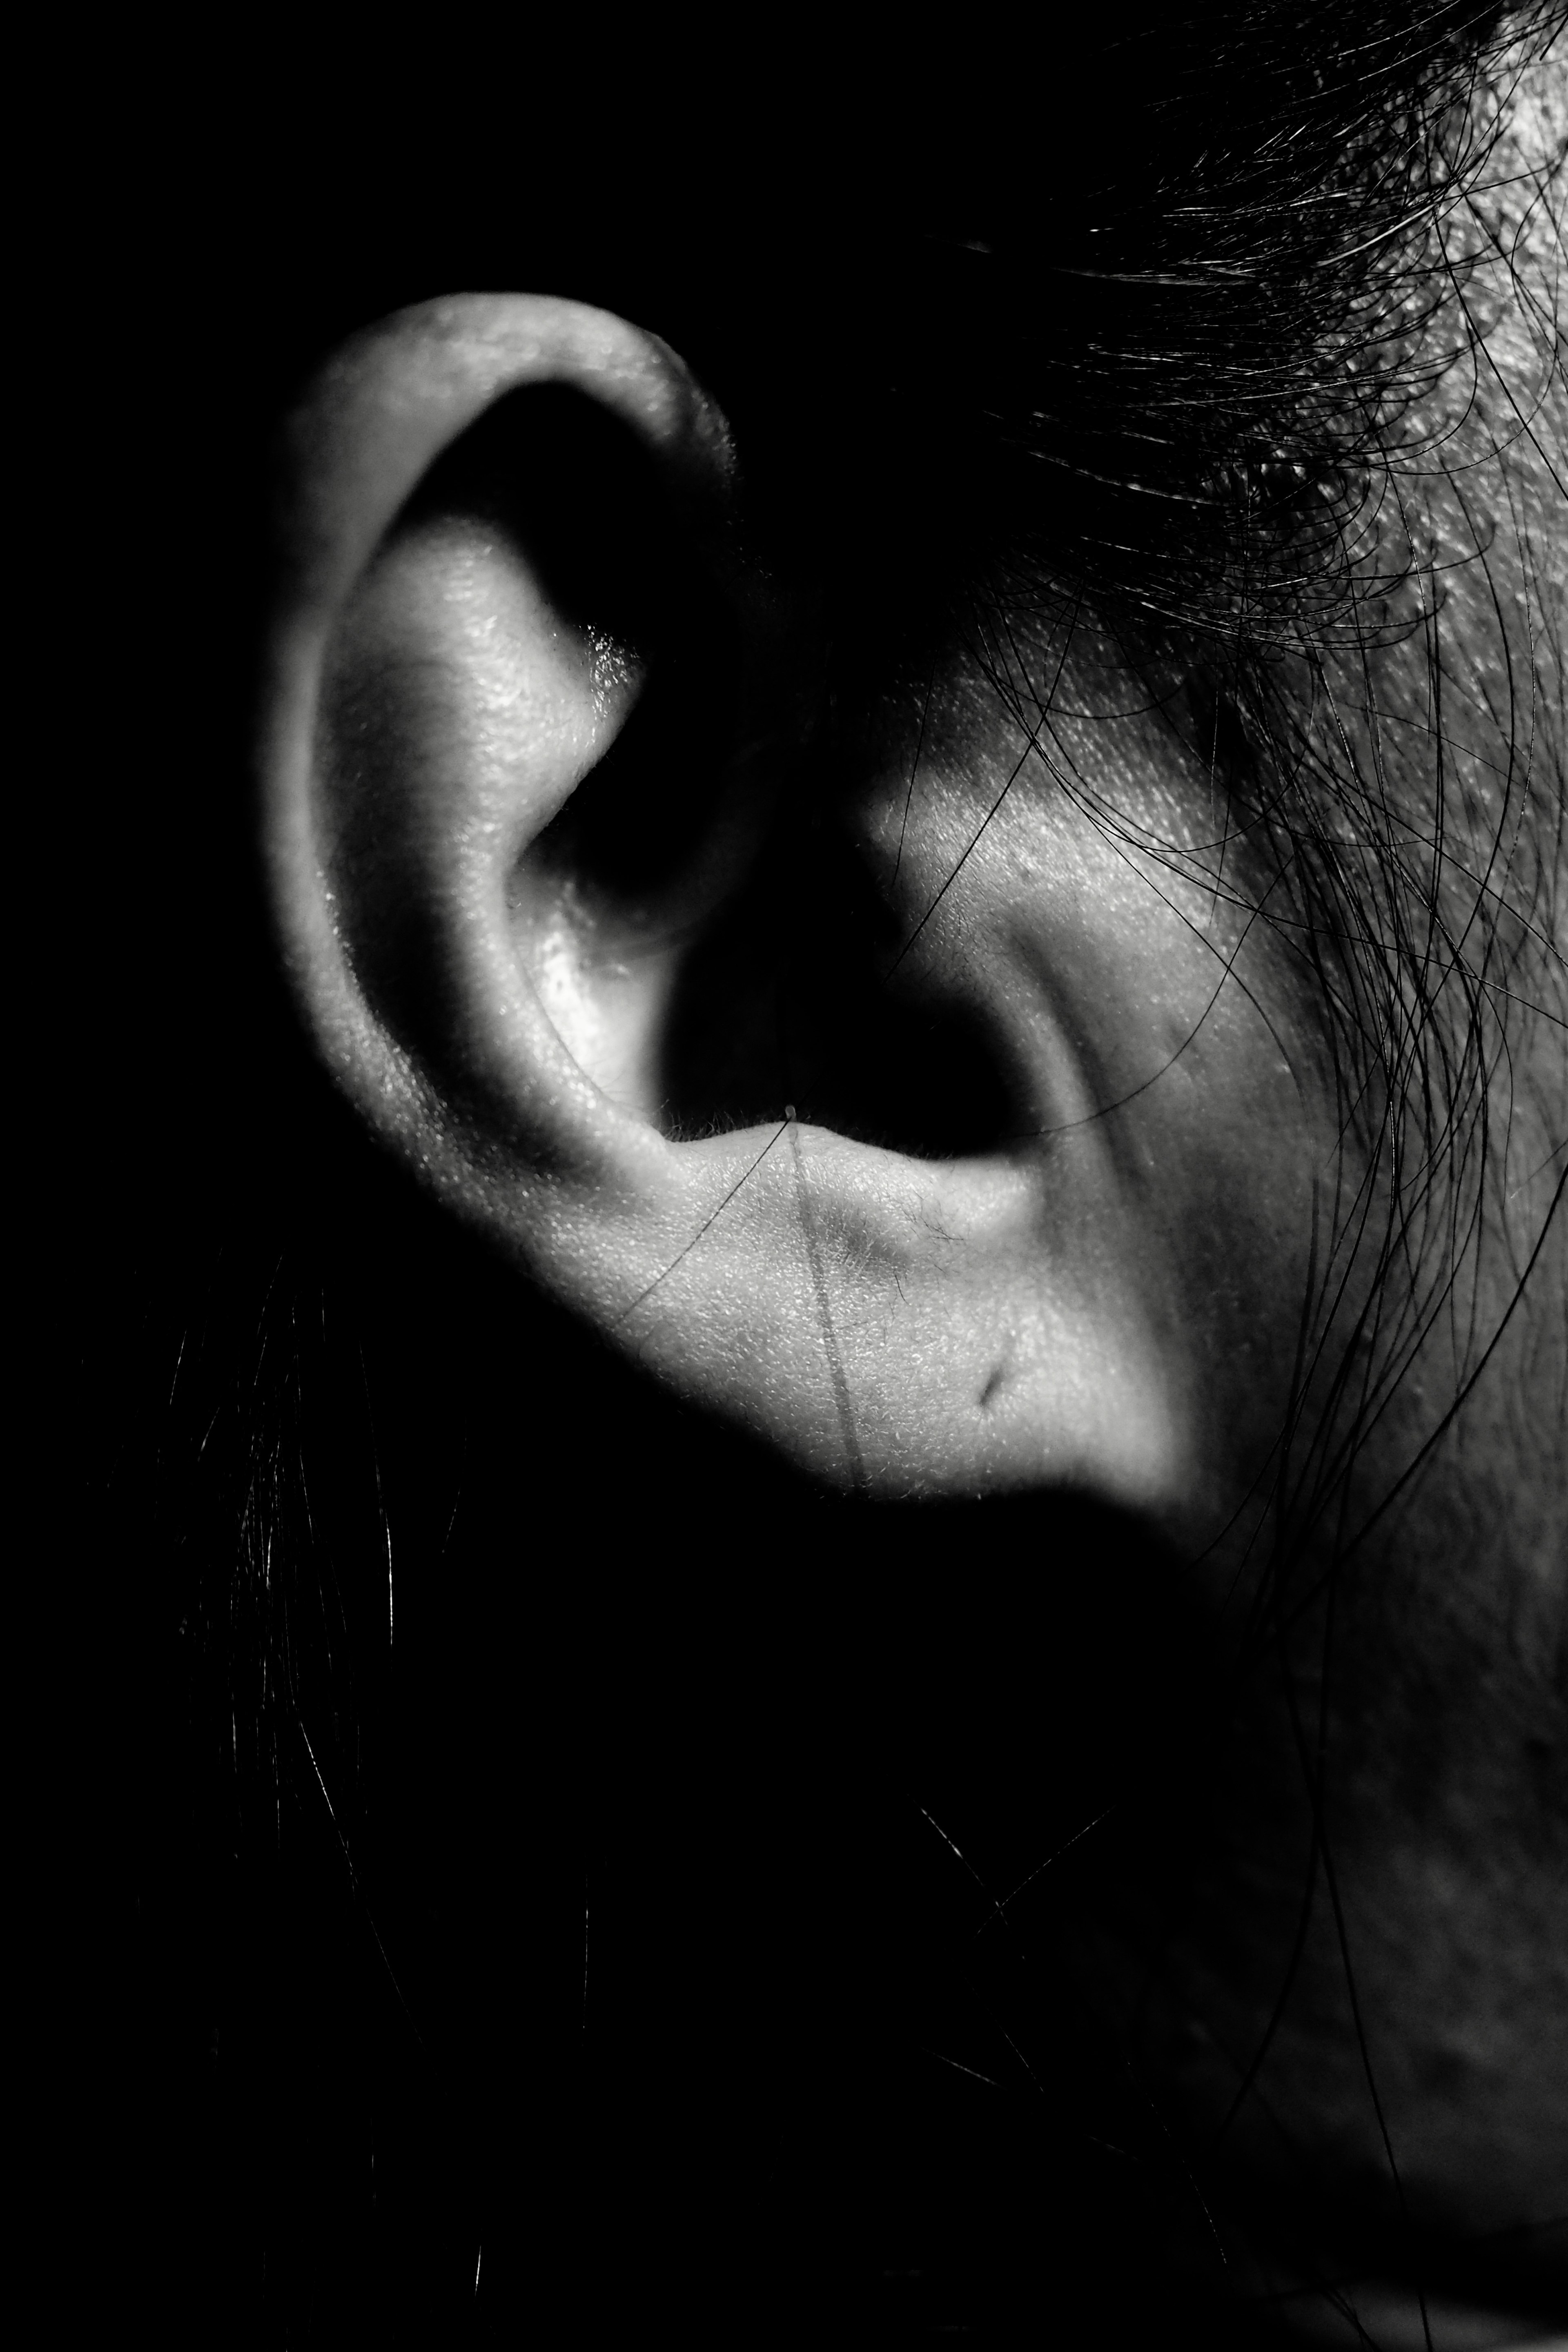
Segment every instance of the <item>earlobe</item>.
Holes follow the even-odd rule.
[[[1037,946],[1019,933],[1019,866],[1003,858],[992,898],[943,895],[937,921],[921,919],[953,810],[903,856],[902,905],[876,873],[905,792],[900,767],[871,753],[858,805],[859,881],[821,880],[838,851],[803,812],[813,671],[808,633],[792,636],[735,559],[724,522],[732,469],[725,425],[664,345],[619,321],[562,301],[465,297],[400,315],[332,363],[289,426],[283,592],[273,637],[264,767],[266,839],[284,957],[322,1055],[368,1121],[446,1199],[548,1289],[679,1389],[763,1433],[828,1484],[893,1494],[1071,1486],[1171,1518],[1190,1486],[1189,1380],[1171,1349],[1171,1278],[1150,1239],[1123,1140],[1081,1107],[1061,1011],[1071,953],[1041,982]],[[922,1129],[921,1088],[959,1109]],[[920,933],[917,955],[898,953],[900,923]]]

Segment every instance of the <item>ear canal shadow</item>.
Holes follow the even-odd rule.
[[[803,1122],[921,1159],[953,1159],[995,1150],[1024,1124],[988,1023],[953,993],[891,973],[904,941],[900,924],[877,889],[854,845],[832,822],[794,813],[752,875],[684,964],[669,1011],[662,1064],[668,1121],[676,1133],[706,1133],[722,1126],[763,1124],[789,1101]]]
[[[518,390],[500,401],[436,461],[386,536],[385,557],[463,541],[527,572],[559,637],[584,650],[584,681],[608,674],[626,686],[625,714],[592,768],[519,853],[508,891],[518,950],[570,1051],[608,1094],[678,1140],[774,1121],[790,1100],[803,1121],[917,1158],[952,1159],[995,1150],[1023,1125],[995,1040],[957,993],[899,968],[904,933],[844,822],[868,755],[841,756],[826,650],[816,617],[771,591],[720,511],[702,509],[629,427],[599,403],[563,384]],[[400,816],[395,779],[405,688],[372,662],[356,677],[351,663],[328,708],[343,755],[348,919],[362,981],[405,1045],[437,1066],[460,1058],[461,1017],[438,937],[440,914],[416,879],[427,815]]]

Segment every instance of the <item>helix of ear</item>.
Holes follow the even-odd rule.
[[[715,805],[713,746],[727,663],[696,692],[692,673],[727,618],[692,551],[720,526],[730,454],[721,423],[663,347],[577,305],[467,301],[404,315],[341,357],[292,422],[286,564],[264,759],[274,892],[290,969],[329,1062],[374,1119],[423,1115],[433,1097],[509,1126],[542,1081],[565,1105],[576,1075],[647,1116],[647,1006],[658,994],[659,945],[696,924],[748,827],[740,790]],[[650,743],[675,736],[685,743],[679,794],[642,790]],[[585,814],[579,789],[593,777],[595,807]]]

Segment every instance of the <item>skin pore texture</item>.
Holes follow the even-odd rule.
[[[879,1502],[1069,1491],[1137,1515],[1180,1557],[1226,1692],[1179,1905],[1152,1882],[1084,1934],[1080,1966],[1196,2137],[1226,2133],[1237,2171],[1288,2208],[1310,2179],[1391,2223],[1476,2236],[1548,2224],[1568,2206],[1568,1747],[1562,1676],[1568,1608],[1568,1266],[1560,1202],[1568,1059],[1562,937],[1565,394],[1552,332],[1561,258],[1563,73],[1551,60],[1531,75],[1499,155],[1463,299],[1479,341],[1418,406],[1348,535],[1364,596],[1311,656],[1282,644],[1271,683],[1285,716],[1269,746],[1221,754],[1193,677],[1060,605],[970,608],[931,660],[846,693],[809,598],[758,572],[728,520],[745,466],[715,407],[656,334],[564,299],[457,295],[397,315],[340,354],[297,410],[264,751],[267,854],[286,968],[326,1066],[368,1123],[459,1218],[658,1381],[765,1441],[827,1489]],[[539,466],[526,404],[544,394],[608,420],[605,460],[656,480],[649,541],[708,583],[627,623],[485,478]],[[729,746],[708,782],[681,773],[682,712],[709,695],[708,640],[735,647]],[[1454,305],[1422,331],[1459,340]]]

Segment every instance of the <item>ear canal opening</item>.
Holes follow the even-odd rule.
[[[1025,1123],[1020,1102],[992,1025],[955,988],[904,973],[899,963],[904,934],[851,839],[832,820],[797,819],[780,831],[740,892],[682,965],[664,1035],[662,1078],[668,1131],[691,1136],[775,1119],[788,1102],[803,1122],[913,1158],[942,1160],[992,1154],[1016,1138]]]

